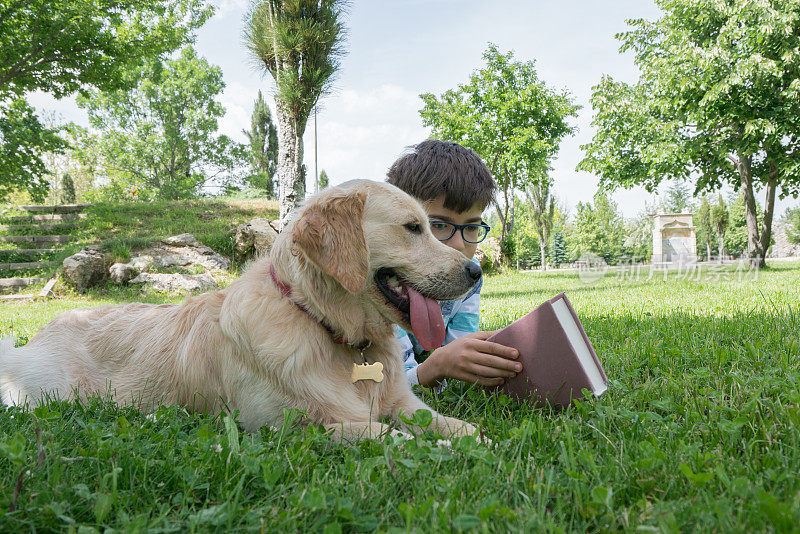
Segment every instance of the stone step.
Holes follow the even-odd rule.
[[[0,249],[0,257],[4,256],[13,255],[36,256],[61,252],[57,249]]]
[[[28,293],[24,294],[0,294],[0,300],[20,300],[33,299],[36,295]]]
[[[27,278],[0,278],[0,289],[20,289],[25,288],[31,285],[47,282],[47,278],[41,278],[29,277]]]
[[[47,221],[51,222],[60,221],[68,221],[83,220],[87,218],[86,213],[67,213],[65,214],[43,214],[23,216],[17,216],[5,218],[5,221],[10,223],[19,222],[23,223],[31,221]]]
[[[21,224],[7,225],[0,224],[0,231],[23,231],[27,230],[47,232],[47,231],[51,231],[55,228],[76,228],[81,223],[69,222],[63,222],[59,223],[56,223]]]
[[[65,204],[63,205],[26,205],[20,206],[21,209],[30,213],[51,213],[55,214],[74,213],[81,213],[85,208],[90,206],[90,204]]]
[[[62,262],[56,261],[41,261],[37,262],[24,262],[0,263],[0,270],[27,269],[43,269],[55,266],[60,264]]]
[[[29,242],[38,243],[67,243],[76,240],[77,236],[63,235],[48,235],[44,236],[30,235],[28,236],[0,236],[0,242],[9,243],[25,243]]]

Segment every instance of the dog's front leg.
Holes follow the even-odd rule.
[[[446,437],[452,438],[475,434],[477,430],[474,426],[464,421],[454,418],[445,416],[434,410],[417,397],[409,390],[395,405],[395,410],[392,415],[395,419],[399,420],[404,427],[415,433],[423,431],[426,429],[406,423],[399,419],[400,411],[406,419],[412,416],[416,411],[421,409],[430,411],[433,417],[430,429],[431,428]]]

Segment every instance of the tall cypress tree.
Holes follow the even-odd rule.
[[[69,173],[65,173],[62,180],[61,204],[76,204],[76,193],[73,180]]]
[[[277,169],[278,141],[276,127],[273,123],[270,110],[264,99],[261,91],[259,91],[257,100],[255,101],[251,121],[251,131],[243,130],[250,143],[250,161],[254,172],[248,179],[250,186],[265,191],[267,198],[275,198],[273,179]]]

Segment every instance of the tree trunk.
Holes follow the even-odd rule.
[[[707,256],[707,261],[711,261],[711,252],[710,241],[706,240]]]
[[[723,235],[718,235],[718,263],[722,264],[724,260],[724,239]]]
[[[540,243],[541,261],[541,265],[542,271],[546,271],[546,262],[545,249],[546,247]]]
[[[298,131],[297,124],[290,116],[282,102],[276,98],[276,105],[279,141],[278,146],[278,154],[280,231],[284,228],[294,211],[303,202],[305,195],[305,185],[301,169],[303,158],[303,148],[302,133]]]
[[[740,156],[738,167],[741,181],[746,212],[746,219],[748,234],[748,255],[751,268],[761,268],[766,265],[765,260],[767,250],[770,245],[775,196],[779,174],[777,166],[770,160],[769,164],[770,170],[767,185],[765,205],[761,231],[759,231],[755,198],[752,175],[752,158],[748,156]]]

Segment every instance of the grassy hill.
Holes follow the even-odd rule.
[[[86,218],[76,225],[53,225],[50,233],[75,236],[77,240],[63,245],[58,252],[45,256],[41,259],[60,261],[87,245],[96,244],[120,261],[127,261],[131,253],[146,246],[152,242],[175,234],[192,233],[201,242],[218,252],[231,258],[237,267],[240,259],[235,257],[231,232],[238,225],[255,217],[278,218],[277,202],[266,200],[199,199],[183,201],[163,201],[128,203],[100,203],[91,205],[85,212]],[[30,276],[49,277],[58,267],[42,270],[30,269],[4,272],[2,276]],[[7,209],[0,219],[0,224],[24,213],[18,210]],[[3,261],[10,262],[27,261],[23,255],[5,254]],[[36,231],[32,228],[13,230],[17,234],[29,234]],[[0,242],[1,249],[14,249],[20,245]],[[7,231],[0,231],[1,235],[9,235]]]

